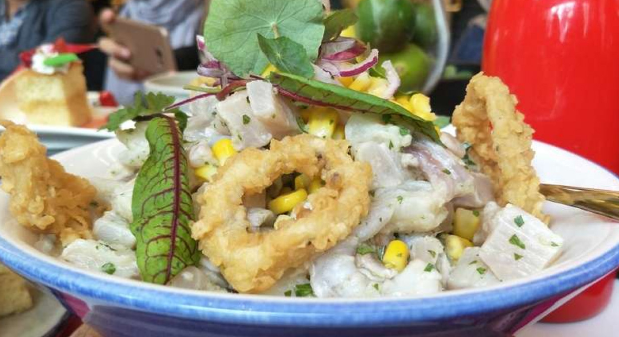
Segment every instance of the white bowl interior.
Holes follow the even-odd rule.
[[[148,92],[161,92],[167,95],[174,96],[180,98],[186,98],[189,96],[189,92],[183,89],[183,87],[190,84],[190,82],[198,77],[197,73],[194,71],[184,71],[180,72],[165,73],[153,76],[147,79],[144,83],[145,90]]]
[[[473,292],[495,291],[501,288],[543,279],[550,281],[556,275],[567,270],[584,265],[608,252],[619,244],[619,224],[603,217],[565,206],[547,203],[544,208],[552,217],[552,229],[565,239],[564,251],[560,258],[549,268],[537,275],[487,288],[450,291],[426,297],[440,297]],[[543,182],[577,186],[619,190],[619,179],[604,169],[578,156],[552,146],[536,142],[534,148],[537,154],[534,164]],[[47,262],[60,269],[67,268],[99,278],[119,283],[129,282],[140,287],[157,287],[160,291],[164,287],[131,280],[125,280],[111,276],[87,272],[45,255],[33,248],[32,244],[37,240],[37,236],[18,224],[10,215],[8,208],[8,196],[4,193],[0,193],[0,235],[10,243],[30,256]],[[55,158],[59,160],[69,172],[88,177],[108,177],[108,169],[115,161],[115,154],[123,147],[117,140],[111,139],[59,154]],[[179,289],[165,288],[165,290],[174,293],[178,292],[204,296],[203,292]],[[209,294],[208,296],[242,296],[244,295]],[[323,301],[350,301],[343,299],[319,299]]]

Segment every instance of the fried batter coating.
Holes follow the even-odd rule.
[[[7,129],[0,136],[0,173],[2,189],[10,194],[10,211],[20,224],[40,232],[58,234],[63,245],[67,244],[78,238],[91,238],[91,215],[88,207],[96,195],[96,189],[85,179],[67,173],[59,163],[46,157],[46,149],[38,140],[36,135],[25,127],[6,121],[0,121],[0,125]]]
[[[237,291],[245,293],[257,293],[269,289],[288,269],[297,267],[310,260],[318,254],[327,250],[348,236],[367,213],[370,201],[369,190],[372,174],[368,163],[354,162],[348,153],[348,142],[317,138],[308,134],[285,138],[281,141],[273,140],[269,150],[247,149],[228,160],[218,173],[213,184],[208,187],[201,198],[200,220],[193,225],[192,236],[199,241],[200,249],[215,265],[219,266],[224,277]],[[320,174],[326,185],[310,195],[305,203],[299,204],[292,214],[297,214],[296,219],[279,220],[277,229],[267,232],[248,233],[247,213],[242,201],[243,196],[259,193],[271,185],[278,177],[296,171],[311,177]]]
[[[533,129],[524,122],[524,115],[516,110],[517,98],[511,95],[507,86],[498,77],[489,77],[480,73],[473,77],[467,87],[467,94],[463,102],[457,106],[453,114],[452,123],[457,129],[457,136],[460,141],[471,144],[469,155],[481,168],[482,172],[489,176],[493,182],[494,190],[497,201],[503,206],[508,203],[518,206],[542,220],[548,223],[550,218],[541,211],[545,198],[539,191],[540,180],[531,164],[535,152],[531,149]]]

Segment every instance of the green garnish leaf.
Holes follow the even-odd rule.
[[[481,267],[479,267],[476,269],[477,271],[480,275],[484,275],[487,270],[488,269]]]
[[[448,175],[451,175],[451,171],[447,169],[443,169],[442,172]]]
[[[65,65],[79,60],[79,58],[76,54],[72,53],[61,53],[56,56],[48,58],[43,61],[44,66],[55,67],[60,67]]]
[[[407,110],[392,102],[370,94],[360,92],[343,87],[314,80],[301,77],[296,75],[284,73],[271,73],[269,77],[270,82],[287,92],[280,91],[280,93],[295,100],[317,105],[322,106],[329,106],[337,109],[365,113],[373,113],[382,115],[383,119],[400,126],[420,132],[426,135],[438,143],[440,143],[439,136],[436,131],[433,123],[411,114]]]
[[[380,291],[380,288],[378,283],[374,283],[373,286],[377,291]]]
[[[290,290],[288,290],[284,292],[284,295],[287,297],[291,297],[292,293],[292,291]]]
[[[514,259],[517,261],[521,259],[522,257],[523,259],[523,256],[519,254],[515,253],[514,254]]]
[[[470,262],[469,265],[476,264],[477,262],[477,260],[474,260]]]
[[[260,48],[271,64],[272,64],[280,71],[294,74],[308,78],[314,77],[314,70],[305,50],[301,44],[295,42],[287,37],[281,37],[273,39],[269,39],[259,34],[258,36],[258,40]]]
[[[209,87],[201,86],[189,85],[185,85],[183,88],[184,90],[200,92],[207,93],[217,93],[221,92],[221,88],[217,87]]]
[[[357,248],[356,253],[362,255],[364,255],[372,253],[376,253],[376,248],[373,246],[369,245],[365,243],[361,243]]]
[[[320,1],[295,0],[278,1],[266,0],[213,0],[210,5],[209,14],[204,27],[204,36],[209,50],[215,58],[227,65],[234,74],[245,77],[251,73],[256,74],[262,73],[268,64],[268,60],[261,50],[258,41],[257,34],[270,38],[287,37],[303,46],[310,61],[314,61],[317,57],[324,33],[323,16],[323,9]]]
[[[403,136],[410,135],[410,130],[406,128],[402,127],[399,128],[400,132],[400,135]]]
[[[403,197],[401,196],[397,196],[397,200],[399,204],[402,204],[403,200]]]
[[[424,269],[424,272],[430,272],[435,268],[433,264],[429,263],[428,263]]]
[[[351,9],[345,9],[343,10],[335,11],[330,15],[324,19],[324,23],[325,29],[323,39],[323,41],[329,41],[334,39],[340,36],[341,32],[348,27],[354,25],[358,20],[356,13]]]
[[[146,132],[146,138],[150,147],[149,156],[137,175],[132,201],[133,221],[130,226],[131,231],[136,238],[136,257],[141,276],[144,281],[160,284],[165,284],[184,269],[199,262],[201,255],[196,242],[191,236],[190,224],[194,215],[189,180],[187,159],[182,144],[182,135],[175,121],[168,117],[156,117],[149,122]]]
[[[479,217],[480,213],[479,210],[473,210],[473,214],[475,217]]]
[[[437,116],[436,120],[434,121],[434,125],[435,125],[440,129],[441,129],[447,126],[451,123],[450,121],[450,117],[446,116]]]
[[[110,275],[113,275],[116,271],[116,267],[113,263],[109,262],[101,266],[101,271]]]
[[[522,249],[526,249],[525,245],[519,238],[516,234],[515,234],[510,237],[509,242],[510,243]]]
[[[554,247],[558,247],[559,245],[557,243],[553,242],[551,242],[551,246]]]
[[[433,257],[431,258],[435,258],[437,254],[436,252],[432,250],[428,250],[428,253]]]
[[[313,297],[315,296],[313,290],[311,286],[312,285],[308,283],[306,284],[302,284],[296,285],[294,289],[295,295],[297,297]]]
[[[248,115],[243,115],[242,118],[243,124],[245,125],[250,123],[251,119]]]
[[[118,110],[110,115],[107,124],[101,128],[111,131],[116,131],[124,122],[135,119],[139,117],[145,117],[163,113],[166,108],[172,105],[175,101],[175,97],[166,95],[161,93],[151,93],[145,94],[141,92],[137,92],[135,96],[133,105]],[[178,109],[173,109],[165,112],[174,114],[182,125],[183,115],[186,122],[186,115]]]
[[[524,224],[524,220],[522,216],[520,215],[518,215],[518,216],[514,218],[514,223],[519,227],[520,227]]]

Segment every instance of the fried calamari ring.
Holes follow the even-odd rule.
[[[533,129],[524,122],[524,116],[516,110],[517,98],[511,95],[507,86],[498,77],[489,77],[480,73],[472,78],[466,89],[467,93],[463,102],[457,106],[453,114],[452,123],[457,129],[457,136],[460,141],[471,144],[470,156],[481,168],[482,172],[489,176],[493,182],[494,190],[497,201],[502,205],[509,203],[518,206],[547,223],[550,218],[541,211],[545,198],[539,191],[540,180],[531,164],[535,152],[531,149]]]
[[[298,267],[347,237],[367,213],[370,201],[369,190],[372,175],[370,166],[366,163],[354,162],[348,153],[348,142],[319,138],[309,135],[291,136],[279,141],[273,140],[269,150],[247,149],[228,160],[215,179],[201,197],[200,219],[193,225],[192,236],[199,241],[199,247],[212,263],[219,266],[224,277],[238,292],[255,293],[269,289],[290,268]],[[243,196],[261,193],[283,174],[295,172],[303,173],[312,178],[320,174],[326,185],[308,196],[307,201],[297,206],[293,213],[298,218],[278,221],[278,228],[268,232],[248,233],[249,223],[243,203]]]

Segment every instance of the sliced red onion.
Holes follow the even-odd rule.
[[[355,58],[363,54],[366,50],[366,46],[354,39],[349,38],[345,38],[339,37],[339,38],[331,42],[324,43],[321,47],[321,57],[323,60],[336,61],[347,61]]]
[[[381,66],[385,71],[385,76],[388,82],[388,87],[381,96],[385,99],[391,99],[394,95],[398,89],[401,84],[401,80],[398,74],[391,61],[387,60],[388,61],[383,62]]]
[[[203,36],[201,35],[196,35],[196,40],[198,49],[201,51],[203,51],[205,48],[205,40]]]
[[[321,82],[326,83],[342,86],[340,82],[335,79],[334,79],[332,74],[326,70],[316,65],[312,65],[314,69],[314,79]],[[336,73],[337,72],[337,68],[335,68]]]
[[[220,77],[224,76],[224,72],[221,68],[217,67],[213,67],[214,64],[208,64],[214,62],[207,62],[207,63],[199,65],[197,69],[197,73],[201,76],[217,78],[222,78]]]
[[[324,61],[319,62],[319,64],[324,70],[330,72],[333,76],[348,77],[355,76],[360,74],[368,70],[378,63],[378,50],[373,48],[368,57],[363,61],[359,63],[355,64],[342,63],[338,62]]]

